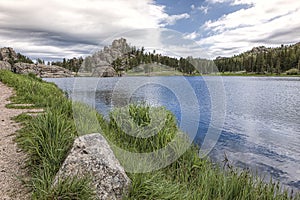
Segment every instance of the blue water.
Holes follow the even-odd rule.
[[[60,88],[68,92],[72,96],[93,106],[101,113],[106,116],[113,107],[126,105],[133,102],[145,102],[153,106],[164,106],[175,114],[179,125],[197,144],[205,146],[205,138],[210,138],[209,142],[216,140],[215,144],[209,153],[209,157],[216,162],[222,162],[225,152],[232,165],[243,168],[249,168],[262,174],[280,181],[285,185],[300,191],[300,78],[251,77],[126,77],[122,78],[77,78],[45,79],[48,81],[56,83]]]

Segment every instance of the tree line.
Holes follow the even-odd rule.
[[[254,73],[263,74],[267,73],[272,74],[280,74],[292,70],[300,72],[300,43],[293,45],[282,45],[276,48],[267,48],[263,46],[255,47],[251,50],[231,57],[217,57],[216,59],[212,60],[198,58],[194,58],[190,56],[186,58],[181,57],[179,58],[171,57],[156,53],[156,51],[151,52],[147,52],[143,46],[141,49],[135,47],[131,47],[129,52],[125,54],[121,57],[114,60],[111,65],[117,73],[130,70],[142,64],[162,64],[173,68],[187,75],[200,74],[207,74],[219,72],[236,72],[243,71],[249,73]],[[84,59],[82,57],[76,58],[75,57],[70,59],[63,58],[62,61],[47,62],[47,65],[55,65],[63,67],[74,72],[78,72],[82,64],[87,65],[91,62],[88,58]],[[18,62],[33,63],[33,61],[27,57],[19,53],[17,54],[18,60],[13,62]],[[42,64],[46,64],[42,59],[37,59],[37,63]]]
[[[258,73],[262,74],[269,73],[274,73],[279,74],[287,71],[292,69],[296,69],[300,70],[300,43],[293,45],[281,45],[281,47],[275,48],[267,48],[263,46],[254,48],[250,51],[228,58],[218,58],[214,60],[214,61],[220,72],[230,72],[245,71],[251,73]]]
[[[173,68],[185,74],[191,75],[192,74],[198,73],[198,71],[192,63],[187,59],[182,57],[178,59],[178,58],[173,57],[165,56],[161,54],[157,54],[155,50],[152,51],[154,52],[146,52],[144,48],[138,49],[136,47],[132,47],[130,51],[121,58],[117,58],[117,59],[113,61],[112,66],[117,72],[130,70],[142,64],[160,64],[168,66]]]
[[[84,60],[82,57],[76,58],[75,57],[70,59],[63,58],[63,60],[61,61],[54,61],[50,62],[50,61],[45,62],[43,59],[37,58],[35,63],[37,64],[50,65],[54,65],[62,67],[74,72],[78,72]],[[11,55],[8,62],[11,64],[22,62],[23,63],[34,64],[33,60],[26,56],[21,54],[22,53],[17,53],[17,57],[15,58],[14,59]]]
[[[84,60],[82,57],[77,58],[76,57],[69,59],[63,58],[63,60],[61,61],[51,62],[51,65],[54,65],[62,67],[67,69],[73,72],[78,72]]]

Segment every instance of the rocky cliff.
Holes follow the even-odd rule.
[[[109,77],[118,75],[112,66],[113,61],[124,56],[125,54],[129,52],[131,48],[130,47],[127,43],[126,39],[122,38],[121,39],[115,40],[114,40],[110,46],[106,46],[101,50],[97,52],[91,56],[86,57],[84,61],[82,69],[80,69],[80,72],[88,72],[92,73],[92,76]]]
[[[74,75],[68,70],[64,68],[57,66],[53,66],[38,64],[18,63],[17,63],[12,67],[12,71],[19,74],[27,74],[31,73],[41,78],[56,78],[69,77],[73,77]]]
[[[12,49],[14,48],[7,47],[3,47],[5,48],[0,48],[0,59],[1,61],[12,62],[17,61],[18,59],[17,53]]]
[[[57,66],[52,66],[39,64],[35,64],[20,62],[21,58],[26,58],[25,56],[16,53],[13,48],[7,47],[5,47],[0,49],[0,69],[3,69],[10,70],[16,73],[21,74],[27,74],[32,73],[36,75],[41,78],[56,78],[67,77],[71,77],[73,76],[72,72],[64,68]]]

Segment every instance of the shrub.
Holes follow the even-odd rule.
[[[299,70],[295,68],[293,68],[289,70],[285,73],[288,75],[296,75],[300,74]]]

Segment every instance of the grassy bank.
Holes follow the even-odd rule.
[[[11,99],[15,103],[27,103],[32,104],[36,107],[45,109],[45,113],[36,117],[32,117],[25,115],[20,115],[16,119],[24,124],[23,129],[18,133],[17,142],[29,156],[28,165],[31,175],[31,179],[28,185],[32,190],[32,199],[93,199],[94,192],[89,188],[90,179],[72,179],[60,183],[55,187],[51,186],[53,179],[72,144],[74,138],[81,134],[86,134],[94,132],[100,132],[114,145],[133,152],[151,152],[166,146],[176,135],[181,133],[178,129],[174,116],[163,108],[152,108],[145,105],[138,106],[132,105],[127,108],[132,120],[126,121],[122,115],[125,110],[115,109],[110,115],[110,120],[106,121],[94,110],[80,103],[74,105],[65,97],[64,93],[53,84],[44,82],[33,76],[16,75],[8,71],[0,71],[0,81],[14,88],[17,95]],[[207,160],[198,158],[197,147],[192,146],[177,160],[167,167],[148,173],[127,173],[132,181],[132,187],[129,194],[123,199],[196,199],[229,199],[291,199],[287,191],[282,192],[279,184],[271,183],[267,184],[258,177],[246,171],[239,171],[230,167],[224,169],[213,164]],[[127,134],[121,129],[120,124],[125,127],[133,127],[134,134],[147,134],[147,130],[140,128],[147,126],[151,121],[149,113],[151,109],[158,113],[164,114],[165,120],[157,134],[147,138],[138,138]],[[80,111],[85,116],[96,116],[101,128],[90,126],[89,117],[82,118],[80,124],[75,125],[74,120],[73,109]],[[298,194],[295,199],[300,199]]]
[[[52,187],[52,183],[54,178],[74,140],[77,134],[72,117],[72,102],[65,98],[64,93],[53,84],[47,83],[33,76],[17,75],[7,71],[0,71],[0,81],[15,89],[16,95],[11,98],[13,103],[24,104],[33,104],[33,107],[45,109],[45,113],[34,117],[23,114],[14,119],[22,123],[23,127],[18,133],[16,140],[18,144],[28,155],[28,159],[27,163],[31,177],[30,181],[26,183],[32,191],[32,199],[92,199],[93,193],[89,186],[89,180],[85,179],[76,179],[68,180],[59,183],[56,187]]]

